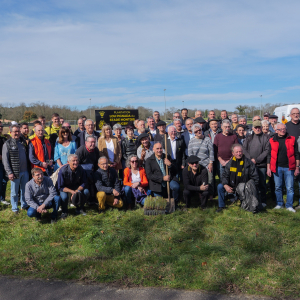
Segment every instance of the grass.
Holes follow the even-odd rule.
[[[170,215],[144,216],[142,209],[127,212],[109,208],[105,214],[98,215],[96,210],[90,209],[87,216],[74,216],[74,209],[70,210],[71,214],[68,218],[53,225],[49,224],[50,214],[45,215],[41,224],[28,218],[24,210],[17,217],[7,208],[1,205],[0,234],[0,271],[2,275],[12,275],[35,278],[77,280],[88,283],[107,282],[122,286],[156,286],[172,288],[199,289],[229,293],[241,293],[268,295],[280,298],[300,296],[300,242],[299,235],[300,213],[293,214],[284,210],[276,211],[270,209],[257,215],[241,210],[238,205],[232,205],[221,214],[215,213],[216,201],[211,201],[207,210],[203,211],[198,208],[192,208],[185,211],[177,211]],[[274,206],[269,202],[269,209]]]

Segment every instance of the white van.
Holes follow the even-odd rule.
[[[290,121],[291,120],[290,113],[291,109],[296,108],[298,108],[300,111],[300,104],[290,104],[292,105],[287,105],[275,108],[275,110],[273,114],[278,116],[278,122],[281,122],[282,118],[282,115],[284,115],[286,120]]]

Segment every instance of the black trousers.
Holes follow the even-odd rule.
[[[193,195],[198,195],[200,202],[201,209],[206,207],[209,194],[209,191],[201,191],[197,192],[195,191],[191,191],[184,189],[183,193],[183,197],[186,204],[187,209],[188,208],[190,207],[191,199]]]

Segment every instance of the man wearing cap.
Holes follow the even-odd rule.
[[[137,155],[140,161],[140,166],[144,166],[145,165],[145,161],[153,154],[153,148],[154,142],[150,141],[149,137],[147,133],[143,133],[137,137],[141,145],[138,147],[137,151]]]
[[[172,192],[175,203],[177,205],[179,201],[180,184],[176,176],[177,172],[177,168],[176,163],[172,160],[170,156],[163,153],[163,148],[161,142],[154,143],[153,152],[154,152],[146,161],[145,166],[146,174],[148,179],[149,185],[149,189],[153,192],[154,196],[158,196],[167,197],[167,182],[171,183],[170,184],[170,189]],[[166,168],[167,166],[169,175],[166,175]]]
[[[278,121],[278,116],[276,115],[271,115],[269,116],[269,120],[270,124],[269,127],[270,132],[275,133],[276,131],[275,132],[275,127]]]
[[[257,196],[258,185],[259,183],[259,179],[254,163],[243,154],[243,147],[239,144],[235,144],[231,146],[232,153],[232,157],[225,167],[223,174],[221,178],[221,182],[218,186],[218,199],[219,207],[217,212],[221,212],[225,207],[225,194],[227,191],[229,199],[233,202],[239,199],[242,201],[241,207],[245,209],[253,212],[257,212],[262,209],[261,204]],[[245,197],[245,191],[247,188],[246,195]],[[242,183],[247,185],[239,185]]]
[[[266,206],[266,181],[267,161],[267,157],[270,149],[269,136],[262,133],[262,128],[261,121],[257,120],[253,122],[253,128],[252,126],[253,131],[251,135],[247,136],[243,144],[243,151],[245,156],[253,162],[256,168],[257,172],[259,176],[259,193],[261,202],[263,206]]]
[[[281,123],[277,123],[275,127],[276,132],[273,137],[270,138],[270,148],[267,159],[267,174],[270,178],[273,172],[274,176],[275,190],[277,205],[274,209],[279,209],[283,208],[284,204],[283,199],[283,184],[285,183],[287,193],[287,197],[285,206],[288,211],[295,212],[293,208],[294,186],[294,176],[299,176],[299,156],[298,145],[296,141],[294,136],[289,135],[286,131],[286,125]]]
[[[188,209],[190,206],[191,198],[195,193],[199,197],[201,209],[206,209],[207,200],[209,195],[213,191],[209,191],[208,178],[208,172],[206,168],[199,164],[200,158],[192,154],[187,160],[188,165],[184,168],[182,173],[184,188],[183,195],[186,206]]]
[[[269,116],[271,115],[267,112],[265,112],[263,116],[264,120],[265,120],[269,121]]]
[[[166,133],[166,123],[163,121],[159,121],[156,125],[156,126],[158,130],[158,131],[154,138],[154,142],[162,142],[164,140],[164,136]]]
[[[199,117],[194,119],[194,124],[195,124],[197,123],[201,125],[202,129],[202,133],[203,135],[205,131],[204,128],[205,127],[207,123],[202,117]]]

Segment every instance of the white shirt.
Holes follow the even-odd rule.
[[[137,174],[133,174],[135,173],[131,172],[131,181],[132,183],[141,182],[140,174],[138,170]]]
[[[176,160],[176,139],[178,138],[176,138],[173,140],[171,140],[169,136],[168,139],[170,139],[170,141],[172,153],[171,158],[174,160]]]
[[[114,148],[113,141],[112,138],[110,142],[105,141],[106,143],[107,150],[108,152],[109,160],[112,162],[114,162]]]
[[[156,129],[153,130],[149,129],[152,136],[154,138],[156,134]]]

